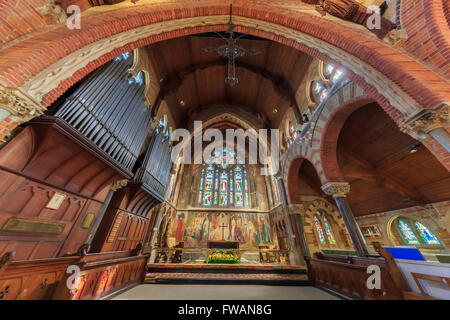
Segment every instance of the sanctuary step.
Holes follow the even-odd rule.
[[[306,269],[300,267],[290,266],[267,266],[255,265],[251,266],[227,265],[181,265],[167,264],[165,265],[149,265],[145,280],[145,283],[160,284],[176,283],[229,284],[250,284],[273,285],[283,285],[304,286],[311,285],[308,279]]]

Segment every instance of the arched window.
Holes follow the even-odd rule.
[[[327,237],[328,243],[331,244],[336,244],[336,240],[335,240],[331,226],[326,218],[327,217],[323,217],[324,224],[325,226],[325,230]]]
[[[236,158],[236,152],[230,152],[225,146],[221,152],[217,152],[211,157],[205,160],[201,173],[198,200],[198,205],[208,207],[250,207],[249,187],[248,178],[248,173],[246,167],[243,162]]]
[[[442,247],[442,245],[438,239],[433,233],[430,229],[420,222],[406,217],[398,217],[394,222],[393,226],[395,227],[394,229],[400,236],[400,237],[405,244],[415,245],[419,247],[437,247],[435,246]]]
[[[136,76],[132,77],[129,79],[129,83],[130,85],[132,84],[136,84],[140,86],[143,85],[143,78],[141,70]]]
[[[319,239],[320,243],[325,244],[327,243],[325,239],[323,229],[321,224],[317,216],[314,216],[314,221],[316,230],[319,237]]]
[[[331,224],[327,218],[325,213],[319,210],[314,216],[314,223],[319,239],[320,243],[324,245],[337,245],[337,242],[335,237],[333,231]]]
[[[416,237],[413,231],[407,222],[406,222],[402,220],[398,220],[398,226],[402,235],[404,240],[409,244],[419,244],[419,242]]]
[[[439,241],[429,229],[419,222],[417,221],[416,220],[414,224],[416,228],[421,236],[423,241],[428,244],[439,244]]]

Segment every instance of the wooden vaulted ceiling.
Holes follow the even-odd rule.
[[[391,118],[376,104],[370,104],[354,112],[347,120],[341,132],[338,142],[338,162],[344,176],[351,186],[351,190],[348,196],[349,203],[356,216],[388,211],[436,202],[450,199],[450,174],[428,150],[408,135],[401,132]],[[416,153],[410,153],[410,147],[419,144]]]
[[[230,105],[245,106],[254,111],[268,126],[277,127],[287,109],[296,104],[295,93],[300,85],[313,58],[292,48],[268,40],[255,38],[238,40],[237,44],[247,49],[254,49],[260,52],[257,56],[250,55],[238,58],[236,64],[236,68],[239,84],[230,88],[225,82],[227,70],[227,60],[215,53],[206,53],[203,49],[207,47],[216,47],[226,44],[224,40],[217,37],[206,35],[197,35],[169,40],[150,45],[147,49],[155,67],[155,72],[160,80],[161,89],[159,99],[165,99],[173,113],[176,122],[181,126],[185,126],[187,120],[193,113],[217,104],[225,103]],[[180,106],[180,101],[185,101],[185,106]],[[275,107],[279,112],[274,112]]]

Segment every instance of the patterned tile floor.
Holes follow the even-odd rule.
[[[146,279],[149,283],[153,280],[161,279],[168,280],[174,279],[197,280],[243,280],[241,281],[250,280],[273,281],[307,281],[308,279],[307,274],[278,274],[270,273],[266,274],[258,273],[254,274],[244,273],[183,273],[179,272],[163,273],[151,272],[146,275]]]

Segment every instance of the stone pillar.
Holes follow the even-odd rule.
[[[358,256],[364,257],[368,255],[368,252],[364,238],[354,217],[350,207],[347,200],[346,196],[350,190],[350,185],[346,182],[329,182],[321,187],[324,193],[334,198],[340,213],[343,218],[345,224],[351,237],[352,241],[357,252]]]
[[[289,216],[289,212],[287,209],[288,203],[285,189],[284,182],[281,178],[276,178],[281,203],[283,207],[283,209],[285,213],[285,220],[286,226],[290,231],[289,238],[289,242],[291,249],[291,255],[295,253],[294,252],[296,245],[294,238],[294,233],[293,235],[294,230]],[[300,237],[302,237],[303,238],[299,239],[301,242],[304,237],[304,230],[303,229],[299,230],[298,230]],[[292,257],[294,261],[303,261],[300,256],[296,257]],[[302,254],[305,255],[308,253],[304,251],[303,250]]]
[[[301,249],[303,253],[304,256],[309,257],[311,256],[304,231],[303,218],[304,220],[304,207],[301,211],[301,213],[299,212],[293,212],[291,211],[295,220],[297,226],[297,230],[300,237],[299,241],[301,245]]]
[[[438,128],[429,132],[429,135],[432,137],[440,144],[450,153],[450,136],[446,130],[442,128]]]
[[[430,136],[449,152],[450,152],[450,136],[446,129],[450,126],[449,107],[448,105],[443,105],[433,110],[425,110],[407,121],[401,125],[401,130],[419,140],[422,140],[428,136]]]

